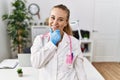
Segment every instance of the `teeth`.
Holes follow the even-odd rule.
[[[52,26],[53,32],[56,28],[56,26]]]
[[[57,26],[52,26],[54,28]]]

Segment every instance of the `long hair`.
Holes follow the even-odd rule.
[[[70,11],[65,5],[61,4],[55,6],[52,8],[58,8],[64,10],[67,14],[67,20],[68,24],[64,27],[63,31],[67,33],[68,35],[72,35],[72,30],[69,23]]]

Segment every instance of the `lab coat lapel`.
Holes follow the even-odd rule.
[[[67,34],[65,32],[63,38],[63,39],[61,43],[59,44],[62,44],[62,49],[63,49],[69,45],[70,43],[70,41]]]
[[[68,36],[71,36],[67,34],[65,32],[63,37],[63,40],[61,42],[60,45],[62,45],[62,47],[60,47],[60,50],[62,51],[63,49],[65,49],[66,47],[70,47],[70,41]],[[79,53],[74,53],[74,50],[73,50],[74,48],[72,48],[72,51],[74,55],[74,58],[76,58],[76,57]],[[71,38],[71,45],[73,40],[72,40],[72,38],[70,37]],[[74,46],[71,46],[74,47]],[[69,52],[70,52],[70,49]],[[73,44],[74,45],[74,44]]]

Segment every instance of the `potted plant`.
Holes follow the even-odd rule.
[[[11,13],[9,14],[4,14],[2,17],[3,20],[7,20],[7,28],[8,34],[10,37],[12,42],[11,46],[12,44],[12,49],[13,51],[17,51],[18,53],[22,53],[24,48],[25,48],[28,41],[28,31],[29,31],[28,29],[29,23],[28,21],[32,19],[32,18],[27,9],[25,3],[27,2],[24,0],[15,0],[15,2],[11,3],[13,8],[11,9],[13,9]]]
[[[19,77],[22,77],[23,76],[23,72],[21,68],[18,68],[17,71]]]
[[[89,40],[89,34],[85,33],[83,36],[83,39],[87,40],[88,38]]]

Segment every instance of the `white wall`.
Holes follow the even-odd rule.
[[[49,14],[52,7],[57,4],[64,4],[70,9],[71,13],[70,20],[79,20],[80,29],[81,28],[86,28],[86,27],[90,29],[91,29],[91,28],[93,25],[93,11],[94,13],[93,9],[94,5],[94,0],[56,0],[58,1],[54,0],[28,0],[30,1],[26,4],[28,5],[32,3],[35,3],[39,5],[40,6],[40,10],[41,20],[38,19],[36,15],[34,18],[36,19],[34,19],[36,22],[45,21],[46,18],[49,17]]]
[[[1,17],[3,14],[4,13],[8,11],[7,8],[6,1],[5,0],[1,0],[0,3],[0,63],[3,59],[8,58],[10,58],[11,52],[10,54],[10,49],[8,36],[6,30],[6,24],[3,23],[5,22],[3,22]]]

